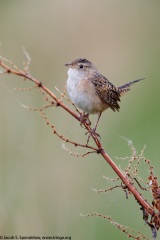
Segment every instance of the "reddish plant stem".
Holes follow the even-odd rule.
[[[78,120],[80,121],[80,117],[64,104],[63,103],[61,100],[58,100],[55,94],[42,84],[42,82],[41,82],[27,73],[22,71],[17,71],[13,69],[12,69],[5,64],[1,61],[0,62],[0,66],[1,66],[8,71],[5,72],[9,74],[13,73],[12,74],[20,76],[26,79],[28,79],[35,83],[37,86],[41,88],[50,96],[57,102],[57,105],[61,106],[63,108]]]
[[[146,201],[131,183],[128,179],[120,170],[112,160],[102,148],[101,151],[100,149],[101,154],[106,161],[112,168],[116,173],[122,181],[128,188],[132,193],[141,206],[146,209],[146,210],[151,216],[154,212],[154,209],[150,206],[148,202],[146,202]]]
[[[122,181],[128,188],[130,192],[134,195],[135,198],[138,202],[148,213],[148,214],[153,215],[154,211],[153,207],[150,206],[147,202],[141,195],[134,186],[128,179],[121,171],[109,156],[104,150],[98,138],[93,134],[92,133],[92,138],[93,138],[98,148],[98,153],[100,153],[108,164],[109,164],[114,171],[119,177]],[[0,66],[6,70],[5,73],[17,75],[30,80],[36,84],[38,88],[39,87],[42,88],[46,93],[56,101],[57,105],[57,106],[61,106],[64,109],[76,119],[79,121],[80,121],[80,117],[68,107],[60,100],[56,97],[57,96],[46,87],[38,80],[34,78],[29,74],[23,71],[19,70],[12,69],[2,62],[2,59],[0,62]],[[91,129],[89,125],[85,123],[83,123],[83,124],[90,134]]]
[[[134,186],[128,179],[121,171],[109,156],[105,151],[102,146],[98,138],[93,135],[92,136],[99,150],[99,152],[103,157],[105,160],[111,167],[114,171],[119,177],[122,181],[128,188],[131,191],[135,198],[143,208],[145,208],[148,213],[148,214],[153,215],[154,211],[153,207],[147,202],[137,190]],[[87,129],[87,126],[86,127]]]

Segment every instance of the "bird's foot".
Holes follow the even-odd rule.
[[[99,138],[101,141],[101,136],[96,132],[96,128],[94,128],[90,130],[90,132],[85,133],[90,135],[88,135],[87,144],[88,145],[91,135],[92,136],[95,138]]]
[[[92,130],[91,128],[90,135],[94,135],[93,136],[101,138],[99,134],[96,132],[96,128],[94,127]]]
[[[89,114],[81,113],[80,116],[80,125],[82,126],[83,123],[86,123],[87,125],[91,125],[91,121],[89,119]]]

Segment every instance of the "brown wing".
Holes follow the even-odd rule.
[[[118,103],[119,100],[120,102],[120,95],[115,86],[111,83],[110,83],[108,79],[107,79],[99,73],[95,73],[95,74],[92,78],[92,83],[94,84],[96,92],[99,96],[103,102],[104,102],[114,111],[119,111],[120,107]]]

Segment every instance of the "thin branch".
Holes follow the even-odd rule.
[[[61,134],[59,134],[55,128],[55,126],[51,124],[48,118],[44,112],[42,111],[44,110],[40,110],[40,114],[45,121],[48,126],[50,126],[51,130],[52,128],[52,133],[56,135],[58,136],[56,137],[58,137],[67,143],[69,143],[75,146],[76,147],[88,148],[94,150],[94,152],[98,153],[98,149],[94,147],[89,145],[83,144],[73,141],[69,140],[71,139],[66,138]],[[88,152],[87,154],[89,154]]]
[[[97,146],[98,151],[97,152],[101,154],[104,159],[110,166],[122,181],[123,183],[134,196],[138,202],[150,215],[154,215],[154,208],[150,205],[149,204],[137,190],[134,186],[132,182],[126,176],[117,166],[114,162],[109,156],[103,148],[103,147],[100,140],[99,139],[96,135],[97,134],[92,134],[91,130],[90,125],[85,122],[81,123],[91,135],[94,141]],[[31,81],[35,84],[47,94],[56,102],[57,106],[60,106],[77,120],[80,122],[81,120],[80,116],[78,115],[62,102],[62,100],[57,98],[56,95],[45,86],[37,79],[32,76],[27,72],[21,70],[10,61],[1,57],[0,60],[0,65],[5,71],[5,75],[6,73],[15,75],[20,76]],[[73,143],[75,145],[72,141],[66,140],[62,135],[58,134],[54,128],[53,126],[53,133],[54,133],[63,140],[67,142]],[[129,145],[133,154],[134,157],[136,154],[135,148],[133,147],[132,143],[129,143]],[[90,148],[89,147],[88,145],[79,144],[79,146]],[[8,64],[12,66],[11,67],[6,64],[6,63],[10,63]]]
[[[136,231],[133,229],[124,225],[120,224],[112,219],[110,216],[103,215],[95,212],[94,213],[83,215],[84,214],[79,214],[83,217],[86,217],[95,216],[103,218],[109,220],[111,223],[112,224],[119,229],[124,233],[126,234],[128,238],[130,238],[138,240],[142,239],[149,240],[149,239],[144,236],[140,231]],[[137,236],[134,236],[136,235],[137,233]],[[134,233],[135,235],[133,235]]]
[[[117,188],[122,188],[122,185],[117,185],[112,187],[111,187],[107,189],[99,189],[99,190],[92,188],[92,191],[99,193],[102,193],[110,191]]]

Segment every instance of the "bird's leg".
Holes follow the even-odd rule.
[[[99,115],[98,116],[97,121],[94,128],[92,129],[93,133],[96,133],[97,126],[101,116],[101,112],[97,114]],[[99,134],[98,133],[98,135],[99,135]]]
[[[97,121],[94,128],[90,130],[92,131],[89,132],[89,135],[87,141],[87,145],[89,142],[90,136],[93,135],[96,137],[97,137],[101,138],[99,134],[97,133],[96,132],[97,126],[101,116],[101,113],[98,113],[98,116]]]

